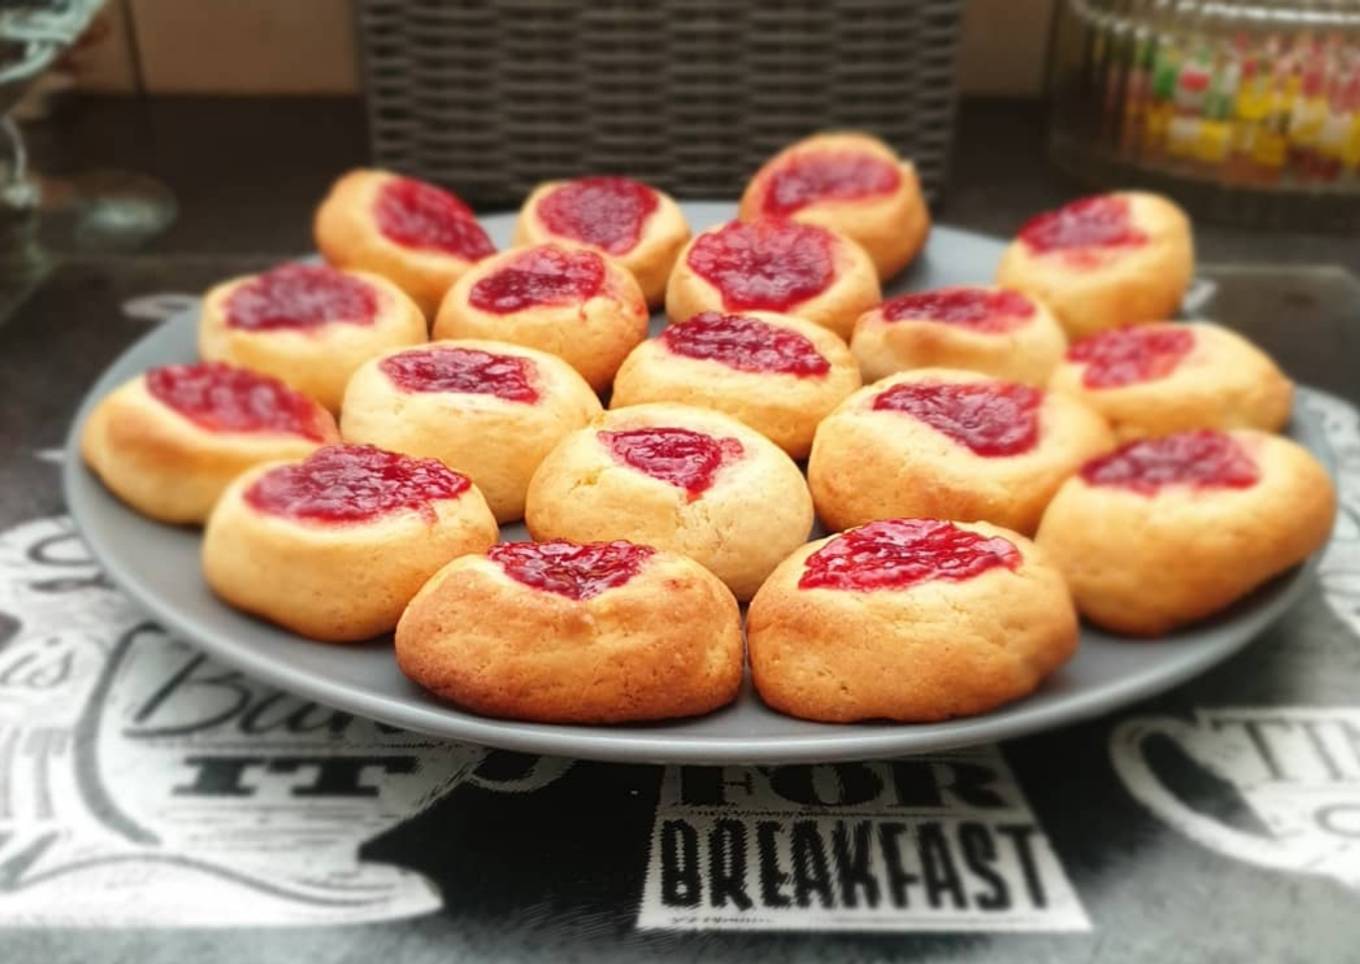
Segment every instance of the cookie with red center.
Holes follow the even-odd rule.
[[[808,466],[808,479],[819,517],[831,528],[842,529],[887,517],[916,516],[990,522],[1031,535],[1047,503],[1066,478],[1088,459],[1113,447],[1113,436],[1099,415],[1069,396],[962,370],[921,369],[888,377],[851,395],[818,426]]]
[[[510,342],[554,354],[575,368],[597,392],[605,389],[628,352],[646,337],[649,315],[645,299],[633,276],[615,260],[589,248],[555,242],[513,249],[476,265],[452,287],[440,307],[431,333],[435,339],[476,338]]]
[[[900,295],[865,313],[856,323],[851,342],[852,351],[867,382],[901,371],[929,367],[966,369],[1032,385],[1043,386],[1061,360],[1066,346],[1066,335],[1043,304],[1018,291],[988,286],[958,286]]]
[[[459,557],[440,571],[410,603],[396,631],[396,657],[402,672],[438,697],[487,716],[555,723],[613,723],[673,718],[703,714],[734,700],[742,678],[743,650],[739,608],[730,591],[712,574],[685,556],[626,541],[583,543],[555,540],[537,543],[503,543],[482,554]]]
[[[1142,636],[1160,635],[1218,613],[1259,586],[1300,563],[1328,541],[1336,509],[1335,491],[1327,472],[1309,452],[1288,439],[1255,430],[1200,430],[1134,441],[1088,463],[1062,486],[1045,513],[1036,540],[1065,576],[1081,613],[1090,621],[1114,632]]]
[[[345,271],[321,264],[288,263],[259,274],[235,278],[215,286],[205,296],[199,320],[199,354],[206,360],[229,362],[272,374],[337,413],[348,377],[365,361],[386,350],[425,342],[427,324],[419,308],[401,289],[379,275],[358,271]]]
[[[739,212],[741,219],[784,218],[834,229],[860,245],[869,255],[881,280],[895,275],[911,261],[925,244],[931,221],[913,163],[901,159],[889,146],[873,136],[850,132],[828,132],[802,139],[775,155],[753,176],[743,195]]]
[[[1249,428],[1277,431],[1287,423],[1292,406],[1293,384],[1264,352],[1236,332],[1210,322],[1158,323],[1106,330],[1073,343],[1050,381],[1050,388],[1077,397],[1102,414],[1120,440],[1169,434],[1198,428],[1228,429]]]
[[[1193,274],[1194,258],[1190,224],[1185,214],[1171,201],[1158,195],[1140,192],[1119,192],[1083,198],[1027,221],[1005,252],[997,273],[997,284],[1027,293],[1048,306],[1072,340],[1109,328],[1165,319],[1175,316]]]
[[[739,599],[748,599],[781,558],[806,539],[813,521],[812,501],[795,462],[770,440],[738,420],[716,411],[677,404],[655,403],[610,410],[583,429],[567,436],[540,464],[529,486],[525,520],[535,539],[559,538],[583,542],[624,539],[687,555],[721,578]]]
[[[81,449],[84,460],[114,494],[144,515],[169,523],[202,523],[231,479],[255,465],[280,459],[301,458],[318,447],[340,439],[333,418],[324,408],[279,380],[257,372],[218,362],[157,367],[115,389],[95,406],[82,428]]]
[[[384,354],[362,366],[348,384],[340,422],[344,439],[411,455],[436,458],[472,479],[501,523],[521,518],[529,480],[540,462],[563,436],[586,425],[602,409],[598,398],[577,371],[553,355],[506,343],[468,339],[437,342]]]
[[[728,313],[706,312],[670,326],[658,337],[642,343],[628,357],[615,377],[611,405],[616,408],[650,402],[674,402],[716,409],[733,416],[770,438],[795,459],[806,458],[818,422],[861,383],[859,371],[843,341],[829,331],[803,319],[768,312]]]
[[[337,180],[315,214],[314,237],[318,248],[329,263],[341,268],[358,269],[384,276],[407,293],[427,316],[432,316],[445,292],[471,265],[494,253],[496,248],[466,203],[454,193],[432,184],[381,170],[356,169]]]
[[[690,238],[691,231],[680,208],[670,196],[646,184],[628,178],[612,176],[593,176],[541,184],[529,195],[521,209],[515,232],[516,245],[532,245],[555,241],[589,246],[615,259],[635,277],[649,306],[662,304],[667,282],[680,250]]]
[[[740,313],[762,311],[790,314],[807,319],[847,339],[858,316],[879,302],[880,290],[873,264],[864,250],[846,236],[826,227],[784,219],[764,219],[749,222],[734,221],[708,229],[695,237],[682,252],[668,283],[665,308],[671,321],[682,321],[704,312]]]
[[[1028,694],[1074,654],[1078,640],[1077,616],[1061,575],[1035,544],[1013,531],[985,523],[958,523],[921,517],[879,520],[799,548],[776,569],[751,602],[746,632],[754,683],[764,702],[789,715],[828,722],[886,719],[907,722],[927,722],[983,713]]]
[[[364,445],[338,444],[319,448],[302,460],[261,465],[237,477],[222,495],[207,522],[202,552],[205,579],[212,590],[228,604],[313,639],[329,642],[361,641],[393,629],[407,603],[434,573],[457,556],[485,551],[497,540],[497,525],[479,490],[463,475],[435,460],[414,458]]]

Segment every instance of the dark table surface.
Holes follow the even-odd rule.
[[[1327,390],[1302,395],[1335,447],[1345,508],[1319,577],[1293,612],[1241,654],[1197,680],[1110,717],[996,747],[886,764],[759,768],[658,768],[517,757],[431,741],[309,705],[213,664],[147,622],[84,554],[57,493],[57,449],[85,386],[131,339],[213,281],[307,250],[309,212],[335,172],[365,159],[361,113],[352,101],[91,101],[78,104],[31,137],[39,169],[58,175],[102,166],[151,174],[174,187],[181,213],[171,230],[134,251],[90,250],[57,218],[38,230],[38,248],[6,264],[0,345],[0,962],[395,960],[934,961],[1354,961],[1360,959],[1360,403],[1360,286],[1355,238],[1198,227],[1204,311],[1261,341],[1299,381]],[[999,235],[1078,189],[1043,163],[1038,108],[1027,103],[967,104],[942,220]]]

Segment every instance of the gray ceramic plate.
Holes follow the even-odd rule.
[[[1084,628],[1078,656],[1031,697],[982,717],[928,725],[871,724],[832,726],[791,719],[766,709],[747,685],[736,704],[704,718],[661,724],[605,727],[557,726],[498,721],[469,714],[434,701],[399,673],[386,641],[360,646],[332,646],[312,642],[232,610],[213,597],[199,576],[199,532],[149,522],[114,499],[81,463],[74,429],[68,442],[64,482],[69,509],[112,578],[174,632],[248,674],[317,701],[413,730],[506,749],[618,761],[735,763],[821,761],[902,755],[1010,738],[1090,717],[1173,686],[1234,653],[1279,616],[1297,598],[1306,574],[1302,569],[1282,577],[1216,620],[1156,642],[1125,640]],[[902,290],[990,280],[1002,247],[995,239],[945,227],[935,227],[925,254],[892,288]],[[76,418],[77,427],[97,399],[150,366],[195,359],[195,317],[190,314],[168,321],[127,350],[91,389]],[[733,216],[731,204],[691,203],[683,206],[693,227],[700,229]],[[1326,455],[1320,428],[1299,416],[1290,432],[1315,452]],[[483,222],[499,246],[509,244],[513,216],[492,215]],[[528,538],[522,526],[505,529],[505,539]]]

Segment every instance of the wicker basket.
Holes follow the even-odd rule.
[[[875,132],[917,163],[927,195],[937,196],[943,184],[952,136],[956,94],[954,63],[960,0],[653,0],[646,2],[543,0],[358,0],[373,156],[376,164],[449,185],[476,204],[514,204],[541,180],[591,173],[622,173],[648,181],[683,197],[734,197],[757,166],[780,146],[820,128],[854,128]]]

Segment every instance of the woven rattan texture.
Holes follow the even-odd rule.
[[[954,62],[961,0],[832,0],[779,3],[768,0],[639,0],[633,3],[550,0],[357,0],[374,163],[449,185],[477,204],[517,203],[537,181],[589,173],[621,173],[643,179],[683,197],[735,197],[759,163],[784,144],[822,128],[854,128],[875,132],[917,163],[928,195],[938,195],[948,160],[956,99]]]

